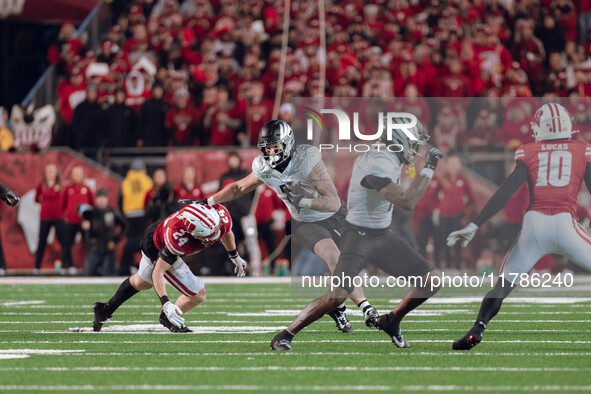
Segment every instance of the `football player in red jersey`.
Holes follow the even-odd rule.
[[[530,191],[530,204],[524,216],[521,233],[505,257],[500,272],[500,276],[495,286],[484,298],[474,327],[465,335],[453,343],[453,350],[469,350],[480,342],[484,331],[488,323],[498,312],[504,299],[518,282],[513,279],[529,272],[541,257],[548,254],[559,254],[566,257],[591,271],[591,237],[577,221],[577,196],[583,181],[591,191],[591,145],[571,139],[573,133],[571,117],[566,109],[558,104],[550,103],[538,108],[531,125],[536,142],[524,145],[515,151],[516,167],[505,182],[495,193],[474,221],[464,228],[451,233],[448,238],[448,246],[461,241],[463,248],[469,243],[481,225],[503,208],[526,180]]]
[[[238,254],[233,233],[231,229],[232,223],[230,215],[226,208],[219,204],[211,206],[200,204],[190,204],[161,221],[151,225],[145,230],[141,244],[142,256],[138,272],[125,280],[111,299],[106,303],[96,302],[94,308],[95,319],[93,323],[93,331],[100,331],[103,325],[120,305],[138,292],[154,287],[163,307],[159,322],[173,332],[192,332],[185,326],[182,314],[191,310],[204,301],[206,294],[202,279],[194,275],[181,257],[193,255],[220,241],[228,252],[228,256],[235,265],[237,276],[243,277],[246,273],[246,263]],[[166,281],[181,293],[174,304],[169,301],[166,290]]]

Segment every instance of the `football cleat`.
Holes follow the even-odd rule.
[[[396,319],[392,313],[388,313],[390,314],[380,316],[377,320],[376,326],[380,330],[384,331],[391,337],[392,341],[397,347],[402,348],[410,348],[410,344],[402,334],[399,326],[400,320]]]
[[[482,339],[482,334],[486,326],[480,325],[484,323],[477,323],[473,328],[468,331],[465,335],[457,340],[453,344],[453,350],[469,350],[480,343]]]
[[[93,331],[97,332],[100,331],[104,323],[108,322],[112,316],[106,314],[105,309],[107,304],[98,302],[94,304],[94,312]]]
[[[294,337],[285,330],[276,335],[271,342],[270,346],[272,350],[281,351],[292,351],[291,342],[291,338]]]
[[[175,333],[187,333],[194,332],[186,326],[184,325],[180,328],[171,323],[163,312],[162,311],[159,320],[161,324],[172,332]]]
[[[350,324],[350,323],[347,317],[346,310],[346,306],[341,308],[337,308],[333,311],[328,314],[336,323],[337,328],[344,333],[353,333],[354,331]]]
[[[377,311],[372,305],[366,307],[363,313],[365,319],[365,323],[367,327],[372,328],[376,327],[377,321],[379,317],[379,313]]]

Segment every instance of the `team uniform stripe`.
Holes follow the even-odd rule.
[[[180,291],[184,294],[190,296],[195,296],[196,294],[197,293],[193,292],[186,287],[180,280],[169,272],[167,271],[165,274],[166,278],[170,280],[168,281],[176,288],[180,287],[184,291]],[[177,286],[174,285],[176,284]]]
[[[170,278],[173,276],[168,273],[170,272],[165,272],[164,276],[168,283],[169,283],[177,290],[186,296],[190,297],[191,295],[188,294],[181,288]]]
[[[558,124],[558,132],[562,132],[561,127],[560,117],[557,122]],[[554,108],[555,106],[557,116],[559,116],[559,109],[557,105],[558,104],[554,104]]]
[[[500,269],[499,274],[502,274],[504,270],[505,266],[506,263],[510,254],[517,243],[520,237],[521,233],[521,230],[511,246],[504,258]]]
[[[184,254],[183,252],[178,250],[173,246],[172,239],[170,235],[170,228],[167,228],[166,233],[164,239],[166,246],[173,252],[180,255]]]
[[[552,132],[555,133],[556,131],[556,127],[554,115],[554,112],[552,108],[552,105],[548,105],[548,107],[549,107],[552,119]]]
[[[192,213],[197,217],[203,221],[206,225],[211,228],[215,227],[215,224],[212,219],[196,208],[192,207],[186,207],[185,209],[191,213]]]
[[[575,229],[578,234],[583,240],[589,244],[591,244],[591,237],[582,227],[575,219],[576,218],[572,217],[573,225]]]

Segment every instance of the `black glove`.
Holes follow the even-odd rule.
[[[180,199],[179,198],[178,203],[183,204],[190,204],[197,203],[201,204],[208,205],[207,200],[208,199]]]
[[[299,187],[299,183],[295,182],[292,191],[288,190],[287,186],[285,184],[280,186],[281,191],[286,194],[286,197],[289,203],[290,203],[296,208],[298,213],[300,212],[301,208],[299,204],[303,197],[300,192]]]
[[[285,222],[285,235],[288,236],[292,234],[292,226],[291,219]]]
[[[12,207],[14,207],[18,205],[20,201],[20,198],[15,195],[13,191],[9,190],[8,190],[4,196],[2,196],[2,200],[7,204]]]
[[[434,170],[436,167],[440,158],[442,158],[443,154],[436,148],[431,148],[427,153],[425,157],[425,168],[428,168]]]

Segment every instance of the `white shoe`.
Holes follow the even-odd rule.
[[[40,274],[40,269],[36,268],[34,268],[33,271],[33,275],[35,276],[39,276]]]
[[[5,276],[6,274],[6,270],[4,268],[0,268],[0,276]]]
[[[72,266],[68,268],[68,274],[71,276],[75,276],[77,273],[77,269],[74,267]]]

